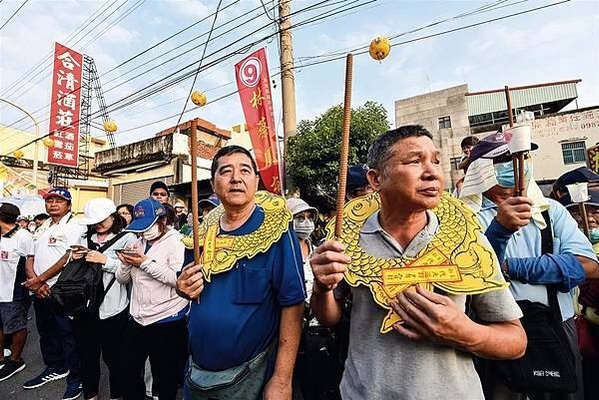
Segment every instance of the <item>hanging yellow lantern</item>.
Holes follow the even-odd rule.
[[[389,55],[391,48],[390,40],[385,36],[377,36],[370,44],[369,49],[369,53],[372,58],[376,60],[380,61],[384,59]]]
[[[204,106],[207,102],[207,97],[204,92],[197,91],[193,91],[191,95],[191,99],[194,104],[199,107],[200,107]]]
[[[115,121],[111,120],[108,120],[103,123],[103,127],[105,131],[109,133],[113,133],[117,131],[118,127]]]
[[[53,147],[55,143],[53,139],[49,138],[45,138],[43,141],[44,146],[48,148]]]
[[[15,150],[13,154],[16,159],[20,159],[24,156],[24,152],[21,150]]]

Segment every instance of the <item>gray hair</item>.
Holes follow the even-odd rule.
[[[426,136],[432,140],[433,138],[430,132],[420,125],[406,125],[386,132],[377,137],[370,146],[368,153],[368,164],[369,168],[379,171],[384,171],[386,164],[393,154],[392,149],[394,144],[403,139],[410,137],[415,137]]]

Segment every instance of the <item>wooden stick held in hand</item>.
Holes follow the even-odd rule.
[[[344,109],[343,118],[340,161],[339,172],[339,187],[337,195],[336,210],[336,214],[335,237],[338,239],[341,235],[343,219],[343,209],[345,205],[345,201],[347,178],[348,163],[349,143],[351,108],[352,83],[353,75],[353,55],[348,53],[346,60],[345,87]]]
[[[199,227],[198,193],[197,182],[197,119],[193,119],[191,122],[190,135],[190,139],[191,173],[191,185],[192,217],[194,256],[194,263],[197,265],[200,261],[200,251],[198,231]]]

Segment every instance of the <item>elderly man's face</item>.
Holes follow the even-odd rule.
[[[66,200],[60,197],[50,197],[45,200],[46,212],[52,217],[62,217],[68,213],[70,208],[70,203]]]
[[[238,207],[246,205],[253,201],[258,184],[259,179],[254,170],[250,159],[244,153],[234,153],[229,155],[221,157],[218,161],[218,166],[213,181],[214,190],[224,207]]]
[[[392,156],[386,163],[383,171],[370,170],[368,174],[369,181],[374,189],[379,192],[384,204],[394,204],[408,211],[417,211],[431,209],[437,206],[443,189],[443,175],[440,163],[440,154],[430,138],[423,136],[418,137],[410,137],[400,140],[392,146]]]

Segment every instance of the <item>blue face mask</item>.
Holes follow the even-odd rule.
[[[511,188],[515,187],[513,163],[508,161],[507,163],[494,164],[496,178],[499,185],[506,188]],[[524,165],[525,171],[525,183],[527,187],[532,173],[532,167],[529,161],[525,161]]]
[[[598,243],[599,241],[599,228],[591,228],[589,231],[589,238],[592,244]]]

